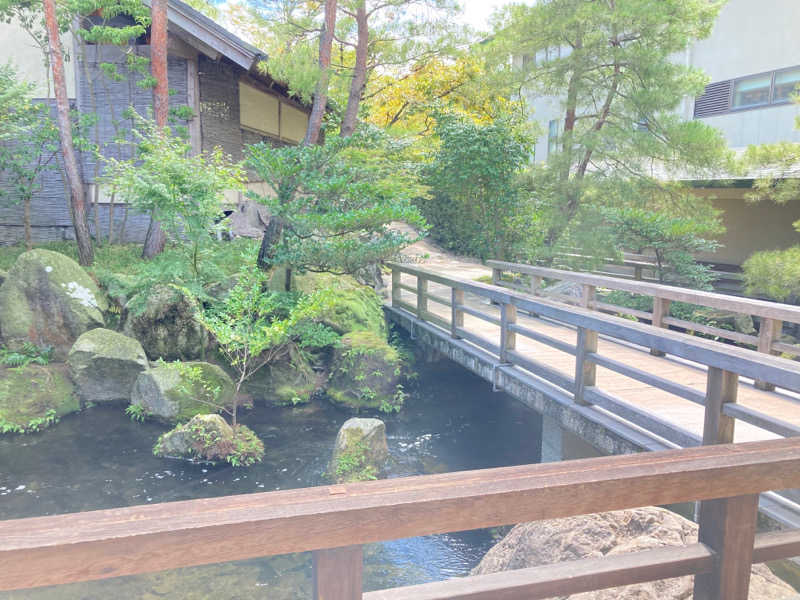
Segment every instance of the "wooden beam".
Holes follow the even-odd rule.
[[[683,547],[668,547],[601,558],[575,560],[535,567],[461,578],[426,584],[365,593],[362,600],[540,600],[682,576],[709,571],[713,564],[713,553],[701,543]]]
[[[317,550],[312,553],[313,571],[312,581],[313,595],[313,600],[361,600],[363,589],[363,549],[361,545],[323,550]]]
[[[699,542],[708,545],[717,555],[712,572],[695,576],[693,600],[748,600],[758,506],[758,494],[705,501],[701,502],[699,517]]]
[[[755,536],[753,559],[753,563],[760,563],[800,556],[800,530],[792,530],[790,531],[783,531],[763,533]]]
[[[295,552],[322,549],[645,506],[755,494],[768,490],[800,487],[800,439],[788,439],[732,445],[726,445],[454,473],[179,502],[0,522],[0,591],[98,579]]]
[[[391,273],[392,283],[391,294],[392,306],[398,306],[398,304],[401,300],[401,273],[397,268],[392,268]]]

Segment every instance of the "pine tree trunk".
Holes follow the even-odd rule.
[[[152,0],[151,7],[151,73],[156,82],[153,93],[154,103],[154,114],[157,126],[162,129],[167,126],[168,114],[169,90],[168,85],[167,14],[167,0]]]
[[[87,221],[84,188],[73,143],[63,59],[54,0],[43,0],[43,6],[48,39],[57,111],[58,124],[64,167],[70,193],[70,206],[78,249],[79,261],[81,265],[91,265],[94,258],[93,248]]]
[[[323,28],[320,38],[319,57],[320,77],[316,88],[312,110],[303,144],[308,145],[316,144],[319,140],[322,123],[327,103],[327,94],[330,77],[330,69],[332,45],[335,27],[336,18],[337,0],[325,0],[325,16]]]
[[[349,93],[348,102],[342,123],[340,132],[342,137],[350,137],[354,132],[357,124],[359,108],[367,77],[368,44],[369,40],[368,15],[366,11],[365,0],[361,0],[356,11],[356,18],[358,33],[354,71]]]

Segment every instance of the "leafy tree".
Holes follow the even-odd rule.
[[[421,203],[425,215],[432,222],[434,235],[449,247],[485,258],[507,259],[520,257],[524,253],[523,246],[535,238],[536,218],[522,194],[517,180],[519,173],[527,166],[531,149],[531,139],[520,125],[508,120],[500,120],[486,124],[477,124],[470,119],[454,115],[437,114],[435,132],[440,141],[439,147],[431,153],[425,179],[432,192],[432,198]]]
[[[184,140],[171,134],[168,129],[162,129],[151,121],[137,116],[137,129],[133,130],[136,153],[132,159],[125,161],[108,158],[104,179],[114,187],[121,198],[129,203],[135,211],[149,214],[160,221],[168,234],[175,241],[187,240],[191,243],[192,268],[196,275],[198,270],[197,262],[200,245],[211,236],[222,213],[222,197],[225,190],[241,188],[244,176],[241,167],[233,162],[218,148],[209,153],[190,155],[191,146]]]
[[[367,265],[392,257],[415,239],[388,227],[394,221],[402,221],[424,230],[424,221],[412,202],[422,191],[412,169],[396,158],[404,151],[398,142],[390,140],[375,129],[358,132],[349,138],[330,138],[320,145],[276,148],[264,143],[250,147],[247,163],[269,187],[272,193],[264,196],[252,193],[250,197],[267,206],[272,216],[259,255],[259,265],[263,268],[279,265],[303,271],[352,273]],[[287,276],[287,290],[291,282]]]
[[[785,250],[757,252],[750,256],[742,265],[747,293],[755,295],[762,295],[781,302],[788,302],[797,303],[800,298],[800,246],[795,246]]]
[[[49,108],[46,104],[30,102],[32,86],[20,81],[14,68],[9,65],[0,65],[0,172],[12,188],[11,200],[22,201],[24,214],[23,218],[26,247],[32,249],[31,218],[31,202],[34,194],[41,189],[41,177],[47,170],[57,170],[58,132],[50,116]],[[1,187],[0,197],[7,194]]]
[[[637,205],[643,199],[637,195],[647,190],[647,201],[665,206],[673,199],[686,196],[675,184],[663,182],[677,179],[676,175],[698,175],[723,165],[728,155],[722,134],[700,121],[684,121],[676,111],[684,98],[702,93],[707,78],[698,70],[673,60],[674,55],[683,51],[693,42],[708,36],[724,0],[616,0],[612,2],[587,2],[583,0],[553,0],[528,6],[514,4],[500,17],[497,34],[492,44],[496,69],[503,70],[530,95],[556,98],[560,103],[562,133],[540,179],[542,190],[536,195],[547,199],[546,245],[555,246],[580,214],[585,203],[603,203],[601,191],[613,178],[617,204]],[[514,66],[508,66],[510,54],[532,58]]]
[[[678,283],[701,289],[708,289],[715,278],[710,268],[697,262],[694,255],[703,252],[713,252],[720,246],[713,238],[721,232],[718,224],[714,220],[705,222],[695,219],[677,216],[672,216],[639,208],[619,208],[605,211],[605,220],[611,227],[618,242],[618,247],[631,249],[638,253],[650,252],[654,255],[656,264],[656,274],[660,283]]]

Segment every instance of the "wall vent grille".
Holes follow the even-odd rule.
[[[723,114],[730,111],[730,99],[733,79],[709,84],[706,88],[704,94],[697,98],[695,102],[694,113],[694,118],[703,118]]]

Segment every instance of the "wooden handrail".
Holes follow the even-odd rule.
[[[640,318],[649,319],[654,327],[675,326],[754,346],[761,353],[770,354],[783,352],[800,356],[800,348],[779,342],[783,322],[800,323],[800,307],[754,299],[640,281],[633,281],[602,275],[575,272],[500,261],[489,260],[486,264],[493,269],[493,284],[517,288],[502,281],[502,273],[507,271],[529,275],[533,278],[530,291],[534,295],[539,294],[543,278],[574,282],[593,290],[598,287],[629,292],[653,298],[653,312],[649,313],[605,303],[589,302],[585,293],[581,299],[559,298],[564,301],[580,303],[584,307],[592,307],[608,312],[628,313]],[[758,336],[729,331],[721,328],[669,318],[669,306],[674,300],[756,317],[761,319]],[[772,390],[774,385],[757,379],[756,385],[759,389]],[[664,355],[661,351],[652,348],[653,354]]]
[[[757,380],[766,381],[800,393],[800,367],[797,362],[770,355],[755,353],[745,349],[671,331],[574,306],[565,307],[562,303],[479,282],[451,278],[428,270],[390,262],[391,269],[398,274],[405,273],[427,281],[437,283],[485,298],[501,306],[510,304],[521,310],[547,317],[564,324],[593,331],[620,340],[651,348],[708,366],[721,368]]]
[[[770,489],[800,486],[800,440],[782,440],[726,445],[445,474],[179,502],[0,522],[0,590],[12,590],[160,571],[168,569],[295,552],[315,550],[316,586],[345,591],[319,595],[330,600],[353,600],[360,598],[361,556],[360,545],[380,541],[637,507],[699,500],[719,502],[751,497]],[[700,524],[707,540],[704,547],[677,548],[648,563],[648,578],[670,577],[676,568],[701,573],[708,571],[708,554],[722,552],[733,533],[712,519]],[[762,542],[750,539],[735,557],[725,557],[736,564],[753,559],[753,548],[771,560],[800,551],[800,536],[771,536]],[[629,560],[605,568],[603,585],[641,574]],[[754,510],[737,515],[746,522],[757,519]],[[746,594],[723,596],[727,600],[746,598]],[[726,568],[715,560],[712,573]],[[509,586],[519,579],[510,575]]]

